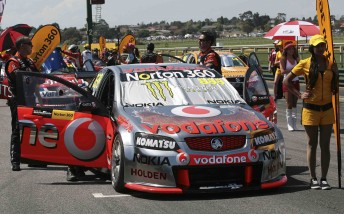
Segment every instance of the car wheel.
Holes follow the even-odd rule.
[[[125,192],[124,181],[124,152],[123,143],[120,136],[118,135],[117,135],[113,144],[112,151],[111,170],[111,179],[112,185],[115,190],[120,193]]]

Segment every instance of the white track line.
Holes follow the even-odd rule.
[[[92,195],[96,198],[110,198],[123,197],[132,196],[130,195],[121,194],[117,195],[103,195],[103,193],[93,193]]]

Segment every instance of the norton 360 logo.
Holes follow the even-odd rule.
[[[66,148],[71,155],[80,160],[85,160],[83,161],[91,160],[98,157],[103,151],[105,146],[105,134],[102,127],[98,122],[93,120],[89,118],[80,118],[74,120],[67,126],[63,136],[63,140]],[[24,133],[24,128],[29,128],[30,130],[29,145],[36,145],[37,139],[38,138],[40,144],[45,147],[53,149],[58,147],[57,142],[59,139],[59,131],[55,125],[50,123],[43,124],[38,131],[36,124],[29,120],[20,120],[20,126],[22,138]]]

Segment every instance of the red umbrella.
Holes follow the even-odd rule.
[[[10,27],[6,29],[1,33],[0,38],[0,51],[6,50],[11,48],[15,46],[15,40],[21,36],[28,36],[32,29],[32,27],[26,24],[17,24],[17,25]]]
[[[281,23],[274,27],[264,35],[264,38],[270,39],[289,40],[295,40],[293,41],[299,40],[303,37],[309,37],[320,33],[319,27],[309,22],[303,21],[291,21],[287,22]]]

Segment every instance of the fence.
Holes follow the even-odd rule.
[[[272,74],[268,72],[268,57],[273,48],[271,45],[249,45],[245,46],[237,46],[225,47],[227,46],[219,47],[215,47],[215,49],[219,49],[222,51],[228,51],[238,55],[243,54],[248,54],[252,52],[255,52],[261,63],[264,77],[268,80],[273,80]],[[334,50],[335,56],[339,70],[339,84],[342,88],[344,85],[344,43],[334,43]],[[177,47],[175,48],[156,48],[157,52],[163,53],[175,56],[181,56],[185,53],[199,50],[199,47]],[[298,51],[301,59],[306,58],[310,55],[307,46],[303,45],[298,46]]]

